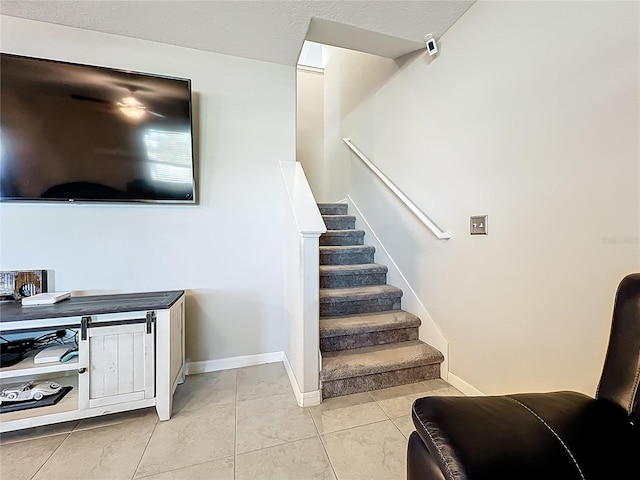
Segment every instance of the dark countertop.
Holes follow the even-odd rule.
[[[160,310],[169,308],[184,294],[184,290],[174,291],[148,292],[74,297],[52,305],[36,306],[22,306],[18,300],[0,304],[0,323],[5,323],[40,319],[95,315],[113,313],[122,313],[134,311]]]

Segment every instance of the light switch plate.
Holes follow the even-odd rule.
[[[470,235],[488,235],[487,225],[488,219],[488,215],[484,215],[480,216],[470,216]]]

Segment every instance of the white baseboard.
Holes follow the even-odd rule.
[[[301,407],[308,407],[320,405],[321,401],[321,394],[320,390],[309,392],[302,392],[299,387],[298,383],[286,354],[283,354],[283,363],[288,376],[295,396],[298,404]]]
[[[296,399],[299,406],[304,407],[315,406],[321,404],[321,397],[320,390],[309,392],[301,392],[294,374],[288,359],[283,351],[263,354],[241,356],[205,361],[191,362],[187,362],[185,366],[185,375],[191,375],[251,366],[278,362],[282,361],[290,381]]]
[[[231,369],[251,366],[282,361],[285,357],[283,351],[262,354],[239,356],[205,361],[187,362],[185,366],[185,374],[190,375]]]
[[[448,371],[448,383],[459,390],[467,396],[486,396],[486,395],[471,385],[454,374]]]

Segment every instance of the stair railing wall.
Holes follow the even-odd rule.
[[[285,352],[285,365],[298,403],[302,408],[320,404],[319,374],[321,368],[319,350],[319,238],[326,228],[300,162],[282,161],[280,164],[290,205],[290,212],[288,225],[286,252],[287,263],[285,273],[284,302],[289,318],[289,345]]]
[[[411,248],[412,242],[425,242],[433,232],[434,249],[436,244],[445,249],[447,244],[438,240],[451,238],[450,234],[441,229],[424,215],[368,158],[353,145],[349,138],[343,138],[351,153],[351,178],[347,201],[350,212],[355,215],[358,229],[364,230],[367,243],[375,247],[377,261],[388,266],[387,282],[403,289],[403,309],[419,317],[422,321],[418,338],[439,350],[445,356],[441,368],[441,377],[448,382],[454,380],[449,373],[449,342],[441,329],[425,306],[424,286],[411,282],[416,278],[401,258],[396,259],[398,245],[391,241],[386,234],[389,227],[393,230],[392,236],[413,239],[408,242],[401,242],[400,248]],[[380,215],[395,220],[380,223]],[[431,233],[427,233],[422,227],[426,225]],[[415,222],[405,223],[414,218]],[[456,387],[461,388],[459,382]]]
[[[451,238],[451,234],[443,230],[439,227],[428,217],[393,183],[351,142],[350,138],[343,138],[344,142],[355,154],[398,198],[423,224],[429,228],[438,239],[447,239]]]

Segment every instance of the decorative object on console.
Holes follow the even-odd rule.
[[[18,300],[22,298],[42,293],[47,292],[47,270],[26,270],[22,271],[4,271],[0,272],[0,300]]]
[[[58,383],[50,382],[41,382],[36,384],[32,381],[13,387],[4,388],[0,393],[0,402],[14,402],[30,400],[40,400],[47,396],[57,393],[61,388]]]
[[[44,381],[36,383],[32,381],[20,385],[3,389],[0,393],[0,413],[15,411],[54,405],[60,401],[74,387],[68,386],[62,386],[57,383],[48,381]]]

